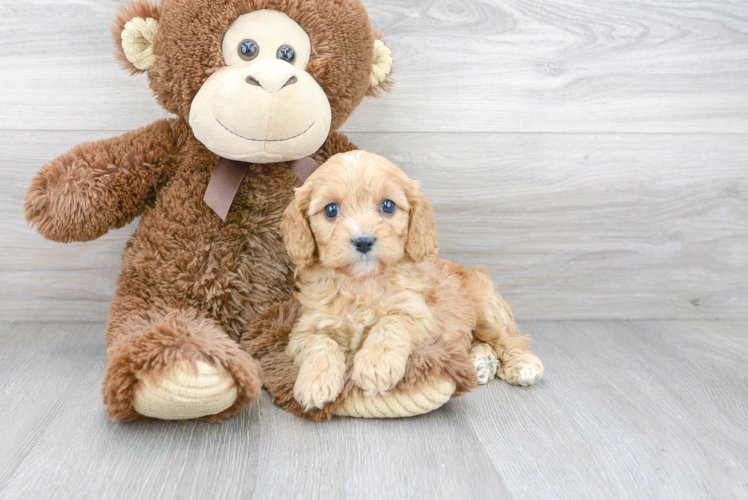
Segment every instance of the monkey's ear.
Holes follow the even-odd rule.
[[[124,68],[129,70],[131,74],[141,73],[151,69],[155,61],[156,56],[153,50],[153,41],[158,28],[160,13],[160,6],[147,0],[132,0],[126,4],[122,5],[118,11],[111,29],[115,44],[115,55],[122,64]]]
[[[392,63],[392,50],[384,43],[382,33],[375,31],[375,38],[373,52],[373,61],[370,76],[370,86],[367,92],[369,96],[376,96],[380,95],[381,91],[389,91],[393,83],[391,76],[393,70]]]
[[[295,198],[285,210],[281,226],[284,241],[287,250],[293,261],[296,266],[301,267],[309,266],[313,263],[316,244],[307,219],[306,213],[311,196],[311,186],[307,183],[296,190]]]

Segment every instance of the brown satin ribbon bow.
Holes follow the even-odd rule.
[[[238,161],[220,158],[212,175],[204,196],[204,201],[224,222],[241,183],[245,176],[251,164]],[[319,164],[309,156],[290,163],[290,170],[304,181],[316,170]]]

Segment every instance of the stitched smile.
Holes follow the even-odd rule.
[[[236,136],[249,141],[258,142],[280,142],[290,140],[298,137],[304,134],[310,130],[315,123],[314,122],[306,129],[302,132],[294,136],[283,139],[256,139],[245,137],[234,132],[227,127],[223,124],[216,118],[216,121],[226,130],[232,134]]]

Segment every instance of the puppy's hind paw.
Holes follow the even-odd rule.
[[[528,386],[533,385],[542,378],[544,370],[542,362],[533,354],[525,358],[509,361],[505,366],[503,372],[500,376],[512,385]]]
[[[493,349],[489,344],[482,342],[477,342],[473,344],[470,352],[471,358],[478,374],[478,383],[482,385],[495,378],[500,364]]]
[[[499,360],[494,355],[489,353],[490,354],[482,354],[473,356],[473,361],[478,374],[478,383],[482,385],[494,379],[499,365]]]

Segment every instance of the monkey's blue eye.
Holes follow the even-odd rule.
[[[244,60],[248,61],[256,58],[259,53],[259,46],[254,40],[248,39],[239,43],[238,49],[238,53],[240,57]]]
[[[295,51],[291,46],[287,45],[282,45],[277,51],[277,58],[285,61],[291,63],[295,60]]]
[[[331,203],[326,206],[324,210],[325,216],[329,219],[334,219],[339,213],[339,206],[335,203]]]
[[[386,199],[382,202],[381,207],[381,209],[383,213],[388,214],[392,214],[396,211],[396,206],[394,202],[388,199]]]

